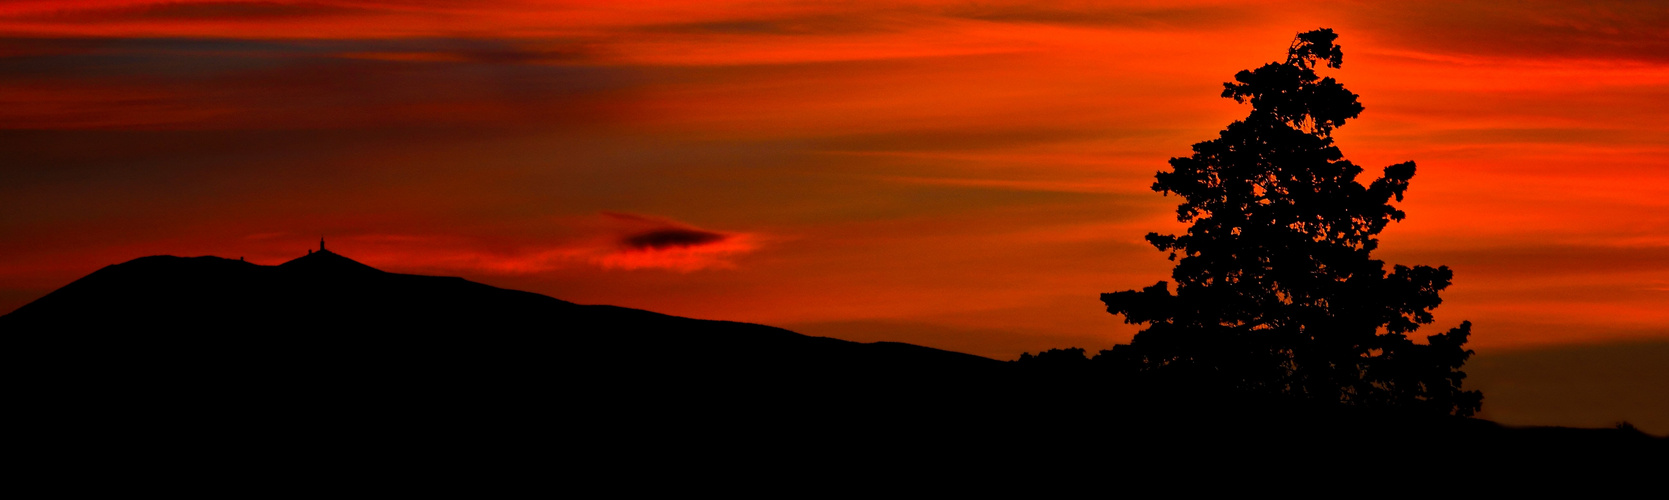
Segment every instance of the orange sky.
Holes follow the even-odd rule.
[[[1532,2],[1501,8],[1488,1],[1379,3],[1121,2],[713,2],[373,1],[24,1],[0,2],[0,311],[9,311],[101,266],[151,254],[242,256],[271,265],[300,255],[322,235],[342,254],[391,271],[453,275],[584,303],[608,303],[694,317],[759,322],[848,339],[908,341],[1006,359],[1049,347],[1107,348],[1135,332],[1105,311],[1097,295],[1168,280],[1170,261],[1141,240],[1146,232],[1174,230],[1173,199],[1149,191],[1152,174],[1248,111],[1217,94],[1235,72],[1278,59],[1296,32],[1327,26],[1340,32],[1346,64],[1329,73],[1359,95],[1367,111],[1335,133],[1347,158],[1370,169],[1411,159],[1420,166],[1403,207],[1410,217],[1386,230],[1378,256],[1390,263],[1448,265],[1456,271],[1433,331],[1471,319],[1479,349],[1669,339],[1669,47],[1669,9],[1650,2]]]

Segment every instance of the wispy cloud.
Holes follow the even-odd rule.
[[[23,11],[7,17],[16,20],[56,23],[100,23],[138,21],[177,21],[184,20],[217,21],[235,20],[242,21],[269,21],[283,19],[324,17],[371,13],[373,10],[337,2],[253,1],[172,1],[168,2],[117,2],[85,3],[67,2],[54,9],[43,8],[30,11]]]
[[[1375,38],[1409,48],[1440,54],[1465,54],[1517,58],[1626,59],[1660,63],[1669,62],[1669,31],[1662,29],[1669,21],[1669,9],[1664,9],[1662,2],[1651,0],[1608,0],[1577,2],[1542,0],[1511,2],[1431,0],[1391,4],[1376,2],[1352,2],[1338,8],[1342,16],[1373,30]]]
[[[1209,28],[1223,27],[1233,23],[1246,24],[1258,21],[1267,11],[1244,3],[1231,4],[1162,6],[1150,5],[1110,5],[1098,3],[1068,2],[994,2],[957,5],[949,7],[943,12],[949,16],[998,22],[1055,24],[1142,29]]]
[[[702,229],[668,219],[640,215],[608,212],[603,215],[614,222],[622,233],[617,238],[613,247],[596,249],[589,259],[593,264],[612,269],[666,269],[688,272],[702,269],[735,267],[730,257],[754,251],[758,246],[758,236],[744,233],[724,233]]]
[[[334,237],[338,247],[352,247],[353,257],[396,268],[482,272],[497,274],[535,274],[582,267],[622,270],[664,270],[685,273],[709,269],[735,269],[734,257],[758,250],[761,239],[758,234],[708,230],[667,218],[635,214],[605,212],[595,217],[568,219],[561,223],[570,236],[546,241],[490,242],[455,236],[369,233]],[[265,239],[273,239],[274,235],[251,235]]]

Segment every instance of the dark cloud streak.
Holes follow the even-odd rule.
[[[1434,265],[1443,264],[1455,268],[1495,274],[1517,274],[1529,272],[1540,275],[1558,275],[1600,273],[1636,273],[1669,270],[1669,247],[1655,246],[1612,246],[1542,245],[1491,248],[1487,247],[1457,251],[1438,251],[1409,254],[1410,259],[1399,259]]]
[[[1111,28],[1156,29],[1219,27],[1235,23],[1244,23],[1261,16],[1258,9],[1239,6],[1223,6],[1176,8],[1160,8],[1105,6],[1081,7],[1019,3],[986,3],[945,8],[899,7],[884,10],[834,11],[816,14],[795,14],[772,17],[744,17],[697,22],[653,25],[634,28],[636,32],[663,34],[704,35],[757,35],[764,36],[839,35],[906,31],[937,20],[956,19],[1009,23],[1055,24]]]
[[[1381,37],[1416,50],[1436,53],[1529,58],[1614,59],[1645,61],[1659,63],[1669,62],[1669,10],[1662,2],[1651,0],[1604,0],[1588,2],[1568,2],[1545,0],[1507,3],[1475,0],[1461,2],[1437,0],[1422,2],[1377,3],[1373,2],[1353,3],[1342,13]]]
[[[633,249],[644,250],[658,250],[672,248],[685,248],[716,243],[726,240],[730,237],[723,234],[687,228],[663,228],[626,236],[620,241],[623,245]]]
[[[1161,9],[1099,6],[1093,7],[1075,8],[1052,5],[1015,3],[1011,4],[977,4],[947,10],[946,16],[997,22],[1053,24],[1142,29],[1191,28],[1218,27],[1236,23],[1243,24],[1252,23],[1262,16],[1260,8],[1245,6],[1221,6]]]
[[[901,31],[910,25],[893,15],[851,12],[814,15],[796,15],[771,18],[741,18],[685,23],[659,24],[633,28],[635,32],[659,34],[689,35],[837,35]]]
[[[470,125],[491,127],[609,122],[633,101],[626,96],[645,83],[636,67],[543,63],[585,59],[584,48],[564,41],[547,41],[545,47],[527,48],[506,42],[453,39],[294,41],[151,39],[41,41],[12,39],[0,42],[12,52],[32,51],[34,55],[13,55],[0,68],[0,129],[130,128],[288,128]]]
[[[187,2],[183,3],[160,3],[112,7],[53,10],[12,17],[17,20],[55,23],[90,23],[201,20],[267,20],[372,14],[374,10],[322,3],[248,2]]]
[[[816,141],[821,148],[833,151],[957,151],[990,150],[1114,137],[1129,137],[1152,133],[1147,131],[1133,130],[1081,129],[1041,127],[974,129],[901,130],[892,132],[821,137]]]

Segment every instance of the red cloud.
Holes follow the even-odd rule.
[[[585,266],[627,270],[658,269],[688,272],[736,267],[731,258],[754,251],[759,247],[759,236],[752,234],[707,230],[669,219],[631,214],[603,213],[602,217],[568,220],[566,225],[578,235],[560,241],[491,243],[456,237],[411,235],[367,234],[333,237],[331,241],[341,241],[348,255],[373,265],[413,271],[432,270],[469,270],[500,274],[534,274]],[[263,234],[249,237],[265,239],[275,236]]]

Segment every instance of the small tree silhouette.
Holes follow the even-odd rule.
[[[1430,310],[1440,304],[1439,292],[1449,285],[1453,273],[1446,267],[1396,266],[1387,274],[1384,262],[1369,257],[1378,244],[1375,235],[1405,214],[1390,204],[1391,197],[1401,202],[1416,167],[1412,161],[1385,167],[1382,176],[1365,186],[1356,180],[1363,169],[1343,159],[1330,134],[1364,109],[1355,96],[1331,77],[1318,78],[1318,65],[1340,68],[1343,55],[1330,28],[1297,34],[1284,61],[1238,73],[1221,95],[1253,106],[1248,118],[1230,124],[1217,139],[1194,144],[1192,157],[1170,159],[1171,171],[1157,173],[1154,191],[1182,196],[1177,220],[1192,224],[1183,236],[1149,233],[1146,240],[1178,262],[1171,274],[1177,285],[1174,295],[1163,280],[1150,288],[1101,295],[1110,313],[1123,315],[1127,323],[1148,325],[1130,342],[1106,354],[1141,371],[1181,374],[1246,390],[1354,405],[1423,409],[1469,416],[1481,406],[1481,393],[1460,390],[1470,322],[1416,345],[1405,336],[1433,320]]]

